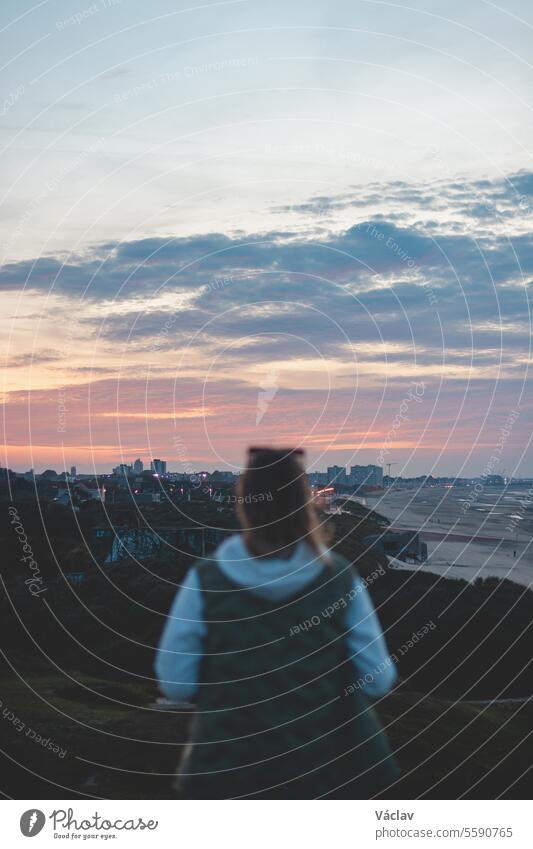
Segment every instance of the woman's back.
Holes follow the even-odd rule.
[[[208,627],[199,681],[193,752],[183,771],[197,775],[184,776],[183,788],[186,796],[242,796],[271,791],[275,796],[309,797],[327,793],[339,783],[338,758],[342,750],[337,729],[341,722],[339,706],[343,669],[346,660],[344,612],[338,601],[349,596],[353,578],[346,563],[337,562],[320,570],[319,576],[301,591],[281,602],[264,598],[231,582],[214,561],[197,566],[204,599],[204,614]]]
[[[176,700],[194,698],[197,708],[189,753],[181,767],[180,795],[190,798],[220,798],[237,797],[314,798],[333,793],[338,786],[359,775],[357,787],[352,780],[351,793],[366,797],[393,777],[390,754],[374,715],[360,691],[359,680],[371,695],[382,695],[396,678],[379,624],[367,591],[348,563],[326,549],[303,468],[295,452],[251,449],[249,465],[238,484],[238,506],[244,533],[230,537],[218,548],[212,561],[199,562],[190,570],[176,598],[163,633],[155,666],[163,693]]]

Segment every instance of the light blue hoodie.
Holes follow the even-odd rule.
[[[165,625],[156,657],[155,668],[161,691],[168,698],[174,701],[187,701],[194,697],[197,687],[204,640],[208,626],[203,617],[203,599],[197,571],[193,568],[188,573],[174,600]],[[248,553],[242,535],[236,534],[225,540],[213,555],[225,576],[234,583],[268,600],[280,602],[302,590],[318,576],[324,565],[305,543],[299,543],[291,558],[255,559]],[[388,653],[384,638],[371,599],[362,580],[354,575],[354,584],[346,610],[346,640],[347,654],[354,666],[354,683],[372,697],[384,695],[396,681],[396,671]]]

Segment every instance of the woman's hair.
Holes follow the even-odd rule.
[[[305,542],[317,556],[323,557],[325,538],[315,509],[302,460],[303,450],[297,449],[250,448],[247,468],[237,482],[237,512],[242,525],[248,549],[253,557],[290,557],[299,541]]]

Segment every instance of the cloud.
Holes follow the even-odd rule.
[[[292,212],[310,218],[329,216],[333,213],[368,210],[373,220],[382,215],[390,221],[397,214],[412,224],[420,213],[427,215],[428,210],[441,215],[439,223],[442,230],[446,231],[446,223],[455,217],[459,218],[465,229],[470,230],[475,222],[480,226],[491,221],[499,224],[518,223],[526,217],[531,219],[533,196],[533,172],[523,170],[502,178],[488,179],[451,180],[446,177],[434,179],[424,183],[412,184],[397,180],[354,186],[350,192],[345,191],[330,195],[315,195],[306,201],[293,204],[273,207],[272,212],[276,214]],[[439,169],[438,160],[435,164],[436,174]]]
[[[212,233],[176,238],[153,237],[127,242],[98,244],[79,256],[60,258],[48,257],[4,266],[0,272],[0,285],[5,291],[22,287],[43,292],[54,291],[74,310],[81,330],[102,344],[125,346],[154,355],[189,345],[225,349],[229,358],[261,359],[276,347],[287,357],[301,349],[302,339],[328,357],[348,343],[414,340],[417,345],[437,344],[451,349],[470,348],[478,326],[484,336],[483,348],[501,349],[501,332],[528,324],[530,279],[533,275],[533,232],[517,232],[510,237],[496,232],[473,237],[461,228],[454,232],[431,219],[431,227],[378,217],[365,219],[342,230],[314,235],[288,230],[232,235]],[[476,181],[476,190],[511,197],[518,187],[525,193],[531,187],[530,175],[523,172],[504,181]],[[422,193],[402,181],[387,184],[389,192],[411,200]],[[471,184],[456,182],[446,184],[445,195],[463,198]],[[511,331],[508,351],[523,346],[528,332]],[[491,206],[478,209],[481,217]]]
[[[43,319],[51,328],[46,339],[54,340],[60,314],[68,354],[54,361],[53,341],[36,353],[49,371],[64,362],[63,382],[81,381],[69,390],[68,432],[60,440],[75,449],[94,443],[117,455],[121,444],[138,453],[148,436],[155,456],[168,454],[175,425],[190,447],[191,455],[207,458],[206,433],[235,460],[243,440],[257,441],[256,420],[257,393],[268,367],[277,369],[279,390],[261,424],[261,437],[291,442],[319,421],[312,433],[313,445],[326,448],[349,412],[339,445],[357,445],[365,426],[373,431],[372,414],[385,429],[411,380],[426,381],[425,416],[432,415],[431,392],[436,393],[439,437],[443,445],[458,416],[463,443],[489,410],[504,413],[517,402],[531,366],[529,297],[533,275],[533,227],[528,228],[530,175],[523,171],[504,180],[438,181],[423,187],[400,181],[368,186],[366,196],[351,189],[338,198],[348,217],[347,225],[334,229],[316,228],[310,209],[300,214],[303,226],[255,233],[211,233],[174,237],[154,237],[95,245],[76,256],[48,257],[4,266],[0,271],[0,287],[7,291],[25,288],[28,292],[53,293]],[[49,445],[58,406],[53,391],[30,390],[31,432],[25,424],[27,392],[8,396],[10,445]],[[363,200],[386,197],[381,210],[368,215]],[[324,208],[338,201],[323,194],[316,200]],[[29,363],[27,351],[9,364]],[[473,420],[463,426],[463,404]],[[210,412],[202,423],[197,413],[206,407]],[[517,220],[517,190],[523,210]],[[356,393],[356,411],[349,408]]]
[[[32,352],[18,353],[3,360],[2,364],[6,369],[21,368],[26,368],[30,366],[38,366],[49,363],[61,361],[62,357],[61,352],[53,349],[40,349]]]
[[[189,312],[203,308],[208,297],[224,290],[228,303],[237,293],[240,299],[261,298],[269,291],[274,298],[283,290],[318,301],[336,285],[355,285],[357,292],[366,290],[369,278],[387,277],[386,286],[398,287],[402,278],[426,275],[446,298],[457,282],[462,286],[486,289],[497,283],[533,274],[533,226],[524,229],[531,213],[527,200],[532,192],[533,176],[523,171],[505,180],[452,182],[439,181],[418,187],[400,181],[378,184],[337,196],[319,196],[290,210],[314,214],[321,209],[362,210],[375,207],[371,216],[364,216],[344,229],[316,232],[313,228],[244,234],[207,233],[185,237],[156,237],[95,245],[80,254],[61,257],[43,257],[4,265],[0,270],[0,290],[37,290],[90,301],[141,301],[145,304],[160,292],[190,292],[198,303],[189,303]],[[431,218],[414,218],[416,211],[431,211]],[[472,230],[473,221],[482,227],[478,232]],[[502,227],[489,229],[495,221]],[[434,212],[446,212],[445,219]]]

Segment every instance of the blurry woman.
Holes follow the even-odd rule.
[[[398,775],[386,739],[365,696],[380,697],[392,687],[396,676],[372,603],[363,583],[347,561],[327,549],[312,500],[299,450],[250,449],[248,465],[237,486],[236,505],[243,532],[227,538],[210,559],[198,561],[190,570],[171,608],[157,654],[156,671],[162,692],[173,701],[195,701],[197,706],[188,753],[181,762],[178,792],[182,798],[367,798],[383,790]]]

